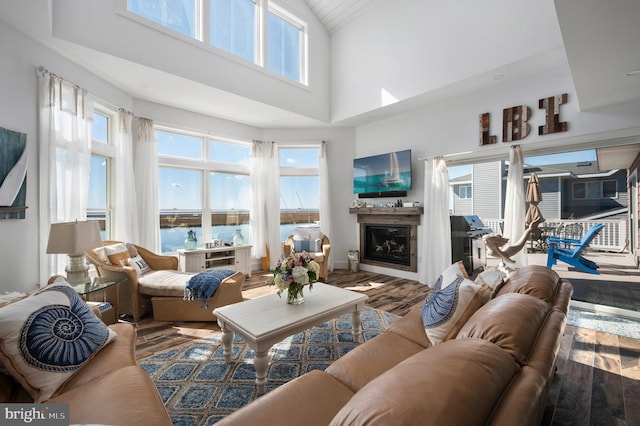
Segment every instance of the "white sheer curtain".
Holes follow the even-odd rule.
[[[449,214],[449,181],[446,163],[443,158],[438,157],[431,160],[425,160],[424,175],[424,210],[422,232],[418,255],[421,260],[419,267],[419,281],[428,285],[432,286],[441,272],[451,265],[451,232]]]
[[[93,112],[92,103],[88,98],[86,91],[46,71],[42,71],[38,73],[39,87],[39,151],[40,207],[39,215],[40,253],[45,254],[47,246],[50,224],[60,222],[81,221],[86,219],[91,158],[91,141]],[[41,282],[45,282],[50,275],[63,272],[67,260],[65,255],[44,255],[46,260],[41,263],[40,274]]]
[[[160,227],[158,197],[158,162],[156,142],[152,119],[136,118],[135,123],[134,163],[135,191],[137,198],[137,212],[139,233],[138,244],[152,251],[161,252],[159,231]]]
[[[327,145],[325,141],[323,141],[321,146],[319,158],[319,203],[321,231],[328,237],[330,242],[332,239],[332,228],[330,198],[330,188],[329,179],[328,160]],[[329,255],[328,271],[333,271],[334,267],[334,256]]]
[[[276,144],[272,142],[254,141],[252,152],[251,177],[251,209],[250,216],[251,236],[253,256],[257,258],[265,258],[268,248],[270,268],[274,267],[281,254],[280,220],[279,164]]]
[[[135,183],[133,164],[133,153],[131,129],[132,119],[132,114],[121,109],[118,113],[118,124],[114,143],[116,148],[115,174],[117,178],[115,180],[115,197],[116,195],[114,214],[114,236],[116,240],[138,243],[139,236],[138,223],[138,218]]]
[[[503,236],[509,239],[509,244],[514,244],[523,236],[525,229],[525,221],[526,215],[524,185],[523,180],[523,171],[524,157],[522,147],[518,145],[513,145],[510,150],[509,165],[505,201],[504,224]],[[516,267],[526,266],[528,263],[526,247],[518,253],[511,257],[515,262]]]

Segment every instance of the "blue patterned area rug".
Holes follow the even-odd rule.
[[[214,337],[175,347],[142,359],[140,365],[154,381],[175,425],[211,425],[256,398],[255,371],[253,366],[254,352],[239,336],[234,336],[232,363],[225,364],[221,339],[220,333]],[[268,382],[266,388],[267,392],[309,371],[328,367],[331,363],[358,345],[353,340],[350,314],[346,314],[290,337],[271,348],[271,363],[267,374]],[[364,341],[368,341],[388,328],[398,317],[382,311],[366,308],[361,315]]]

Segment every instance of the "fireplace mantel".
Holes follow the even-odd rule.
[[[420,224],[421,215],[423,214],[423,207],[393,207],[385,208],[364,207],[360,208],[350,208],[349,211],[352,214],[357,214],[358,223],[383,223],[393,225],[401,224],[418,225]]]
[[[360,225],[360,263],[369,264],[414,272],[417,272],[417,228],[420,223],[423,212],[423,207],[390,207],[386,208],[366,207],[360,208],[350,208],[350,214],[357,214],[357,220]],[[365,236],[366,230],[368,225],[380,225],[392,227],[397,226],[409,226],[409,243],[410,249],[409,253],[410,265],[400,265],[393,263],[370,259],[365,258]]]

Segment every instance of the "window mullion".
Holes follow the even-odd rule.
[[[256,15],[256,56],[255,61],[258,66],[266,67],[268,54],[268,27],[267,23],[268,19],[268,0],[257,0],[258,13]]]
[[[210,188],[211,174],[212,170],[204,169],[202,175],[202,193],[201,197],[202,201],[202,239],[201,243],[204,247],[204,242],[211,240],[211,228],[212,224],[211,217]]]
[[[200,12],[198,18],[198,22],[200,27],[201,37],[201,41],[208,45],[211,43],[210,36],[211,29],[210,16],[210,0],[200,0],[200,6],[199,8]]]

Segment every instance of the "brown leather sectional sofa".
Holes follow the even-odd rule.
[[[134,425],[173,425],[153,380],[138,366],[135,356],[136,330],[132,324],[119,323],[108,326],[117,333],[117,338],[106,346],[64,384],[58,390],[53,397],[44,403],[56,403],[69,404],[69,424]],[[10,376],[0,373],[0,403],[31,403],[34,399]]]
[[[472,315],[453,339],[432,346],[424,330],[419,307],[398,320],[384,333],[352,350],[324,371],[312,371],[268,393],[222,420],[219,425],[250,425],[258,421],[265,424],[334,425],[538,425],[542,418],[549,388],[555,372],[555,365],[566,322],[572,287],[551,270],[540,266],[529,266],[519,270],[496,292],[494,297]]]

